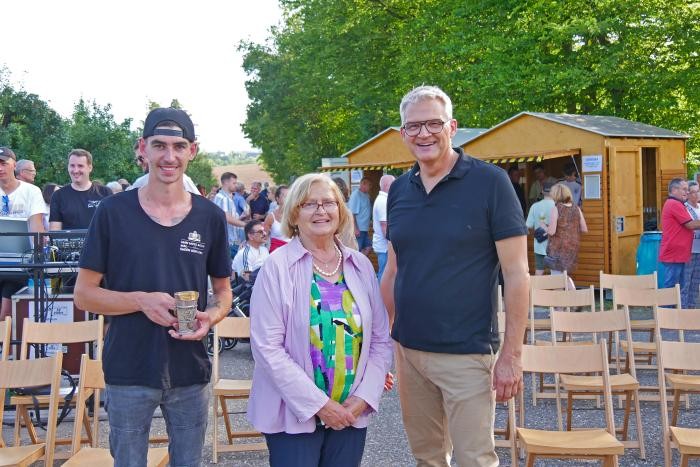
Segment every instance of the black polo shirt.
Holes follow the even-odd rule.
[[[398,269],[394,286],[396,314],[391,336],[405,347],[431,352],[465,354],[487,354],[498,349],[498,334],[495,322],[496,301],[495,296],[498,280],[498,260],[495,241],[527,234],[522,210],[510,180],[503,169],[465,155],[460,148],[453,148],[461,156],[450,172],[428,195],[422,183],[417,164],[392,184],[387,203],[388,236],[396,254]]]

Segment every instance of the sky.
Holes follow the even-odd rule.
[[[239,41],[248,39],[261,44],[269,35],[270,27],[281,22],[281,12],[277,0],[183,1],[122,0],[118,2],[74,0],[8,0],[2,2],[2,45],[0,49],[0,67],[5,66],[10,72],[10,82],[15,87],[37,95],[63,116],[69,117],[76,102],[81,98],[103,105],[110,104],[117,123],[131,117],[134,130],[141,125],[147,113],[149,100],[167,106],[175,97],[192,117],[201,149],[208,152],[249,150],[253,146],[243,135],[240,125],[244,122],[248,101],[244,83],[246,76],[241,67],[243,56],[236,50]]]

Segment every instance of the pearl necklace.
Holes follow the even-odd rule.
[[[323,276],[327,277],[331,277],[337,274],[340,268],[342,261],[342,254],[340,250],[337,245],[333,243],[335,250],[336,254],[338,257],[337,263],[334,270],[330,271],[330,272],[325,270],[312,261],[313,267],[317,272]],[[322,262],[321,259],[317,261]],[[311,256],[316,259],[313,255]]]

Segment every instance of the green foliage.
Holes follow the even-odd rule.
[[[186,172],[193,180],[195,184],[199,185],[200,184],[208,188],[217,183],[213,175],[213,165],[207,153],[201,152],[188,164]]]
[[[278,182],[319,167],[321,157],[336,157],[391,125],[399,125],[398,105],[403,94],[413,87],[425,83],[441,86],[453,98],[455,117],[463,127],[489,127],[523,110],[610,115],[697,135],[700,118],[700,76],[697,59],[700,48],[700,4],[683,0],[569,0],[557,3],[550,0],[484,0],[469,2],[458,0],[281,0],[285,20],[265,44],[241,43],[250,102],[243,131],[262,152],[261,161]],[[700,144],[692,137],[688,145],[691,164],[700,157]]]

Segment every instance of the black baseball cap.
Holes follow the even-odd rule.
[[[195,142],[195,137],[194,126],[188,114],[184,111],[180,109],[170,108],[156,108],[149,112],[145,121],[142,136],[145,138],[155,135],[176,136],[182,137],[191,142]],[[157,128],[162,124],[166,122],[174,122],[181,129],[165,128]]]
[[[6,147],[0,147],[0,160],[6,161],[11,158],[12,159],[16,161],[16,156],[15,154],[10,148]]]

